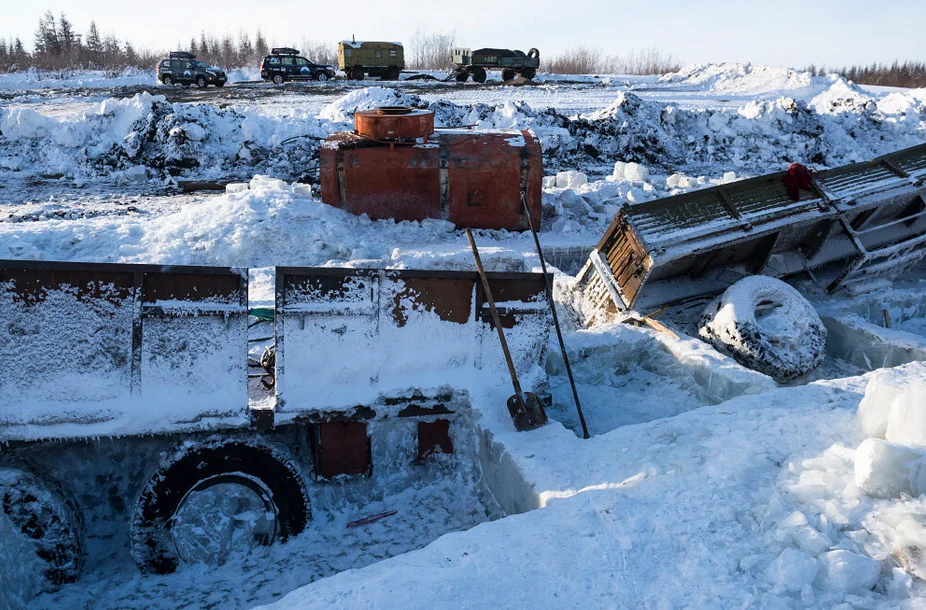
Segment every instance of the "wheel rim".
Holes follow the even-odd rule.
[[[181,560],[186,563],[201,563],[209,565],[222,565],[231,554],[246,552],[257,547],[272,544],[279,534],[278,511],[272,500],[272,492],[259,481],[240,473],[232,473],[213,477],[200,482],[184,496],[172,518],[170,528],[172,541]]]
[[[273,78],[273,82],[276,84],[282,84],[283,80],[282,76],[279,75],[275,75]]]
[[[326,81],[329,79],[328,78],[327,74],[323,73],[319,73],[317,79],[320,81]]]

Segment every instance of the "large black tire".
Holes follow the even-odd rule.
[[[0,508],[12,524],[34,548],[40,564],[43,568],[44,591],[50,591],[65,583],[71,583],[77,580],[83,563],[84,541],[82,513],[74,496],[64,486],[25,467],[18,465],[0,466]]]
[[[142,490],[137,500],[131,523],[131,539],[132,553],[138,566],[143,572],[161,574],[172,573],[181,562],[170,532],[172,520],[190,491],[207,487],[214,481],[225,483],[236,482],[253,489],[257,484],[268,492],[269,500],[277,517],[277,532],[281,540],[302,532],[311,516],[310,505],[305,481],[298,467],[289,459],[273,448],[257,440],[216,437],[188,446],[182,446],[164,461]]]
[[[472,69],[472,75],[473,81],[480,84],[486,82],[487,74],[484,68],[478,66]]]
[[[399,80],[400,75],[401,71],[397,66],[390,66],[383,72],[382,80],[387,80],[394,81]]]
[[[515,70],[508,68],[504,68],[501,73],[501,79],[506,82],[514,79],[516,75]]]
[[[706,307],[699,324],[699,335],[720,351],[729,355],[745,366],[769,375],[778,381],[787,381],[811,371],[821,363],[824,357],[827,331],[812,305],[791,286],[780,280],[765,276],[750,276],[735,283]],[[756,314],[770,312],[769,316],[762,318]]]
[[[536,69],[532,68],[526,68],[519,74],[524,78],[529,80],[533,79],[536,75]]]
[[[167,86],[169,86],[173,84],[173,80],[171,76],[169,75],[165,75],[162,79],[162,83]]]
[[[363,68],[360,66],[354,66],[350,71],[350,79],[355,80],[363,80],[365,75]]]
[[[469,73],[466,71],[461,71],[456,73],[454,77],[457,82],[462,83],[466,82],[469,78]]]

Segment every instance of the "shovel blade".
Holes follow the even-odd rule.
[[[518,431],[528,431],[541,427],[547,423],[547,417],[544,408],[540,399],[535,393],[529,392],[525,392],[522,397],[517,394],[512,395],[507,402],[507,406],[511,417]]]

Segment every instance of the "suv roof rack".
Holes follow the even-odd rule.
[[[195,54],[190,52],[182,51],[174,51],[169,53],[169,58],[171,59],[192,60],[196,58]]]
[[[279,48],[271,48],[271,55],[299,55],[299,51],[293,48],[281,47]]]

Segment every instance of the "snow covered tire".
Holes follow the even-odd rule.
[[[278,533],[281,540],[302,532],[311,516],[308,492],[304,479],[295,463],[275,449],[257,440],[214,438],[201,441],[184,443],[165,460],[143,488],[135,504],[131,525],[131,545],[133,557],[142,572],[164,574],[173,572],[181,562],[171,537],[170,529],[173,518],[190,492],[213,480],[224,482],[237,478],[240,483],[250,487],[256,480],[268,491],[278,520]]]
[[[63,584],[76,582],[83,564],[84,544],[82,513],[73,494],[58,482],[43,476],[24,466],[17,465],[0,465],[0,507],[14,527],[35,544],[35,553],[44,567],[43,576],[47,584],[46,590],[53,590]]]
[[[767,276],[751,276],[738,281],[707,306],[699,323],[699,335],[720,351],[732,357],[745,366],[766,374],[780,382],[795,378],[816,368],[824,358],[827,331],[812,305],[792,287],[784,282]],[[772,308],[775,312],[764,322],[757,321],[757,309]]]

